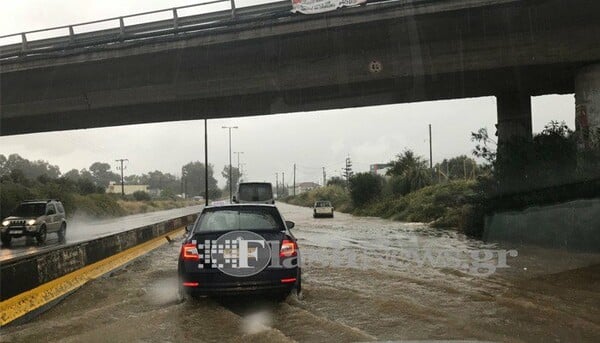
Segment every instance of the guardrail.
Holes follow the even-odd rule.
[[[180,33],[218,27],[274,14],[285,15],[291,15],[291,1],[282,1],[237,9],[234,0],[209,0],[201,3],[110,18],[19,33],[0,36],[0,55],[2,59],[70,48],[100,44],[115,43],[164,35],[176,35]],[[185,16],[180,16],[180,12],[185,9],[195,8],[229,2],[229,9],[214,12]],[[170,14],[170,19],[138,24],[126,25],[126,20],[156,14]],[[63,31],[67,34],[61,36],[32,40],[27,37],[35,34],[44,33],[49,34],[58,31]],[[88,25],[112,23],[116,27],[79,33]],[[1,46],[1,42],[16,38],[21,42]]]
[[[192,224],[195,220],[197,215],[193,214],[175,218],[117,233],[86,241],[58,246],[54,249],[47,251],[43,251],[4,261],[0,265],[0,302],[67,274],[160,236],[182,227]]]

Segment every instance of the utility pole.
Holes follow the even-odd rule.
[[[208,173],[209,169],[208,164],[208,148],[207,127],[207,120],[205,117],[204,121],[205,137],[205,205],[208,206],[209,204],[209,193],[208,184],[209,186],[208,179]]]
[[[237,161],[238,177],[238,182],[241,177],[240,166],[240,154],[244,154],[244,152],[235,152],[233,153],[237,155]]]
[[[282,172],[282,192],[284,196],[286,196],[285,181],[285,174],[286,173]]]
[[[233,192],[232,189],[232,160],[231,139],[231,131],[232,129],[236,129],[239,127],[235,126],[222,126],[223,129],[228,129],[229,131],[229,185],[230,201],[231,204],[232,200]]]
[[[182,174],[181,178],[182,186],[182,195],[183,199],[186,199],[187,197],[187,193],[186,195],[187,189],[187,174],[185,168],[184,170],[184,166],[182,166]]]
[[[122,197],[124,197],[124,169],[123,165],[124,161],[127,161],[128,163],[128,159],[117,159],[116,162],[120,162],[120,167],[117,167],[120,169],[121,173],[121,183]]]
[[[297,195],[296,194],[296,165],[294,162],[293,173],[293,196]]]
[[[323,186],[326,186],[326,174],[325,167],[322,167],[323,171]]]
[[[349,181],[350,179],[353,175],[352,168],[352,164],[350,156],[348,156],[345,161],[345,168],[343,168],[343,173],[344,177],[346,180],[347,185],[349,185]]]
[[[279,183],[278,174],[277,172],[275,173],[276,177],[276,195],[279,199]]]
[[[430,168],[432,175],[434,172],[433,173],[432,155],[432,137],[431,128],[431,124],[429,124],[429,143],[430,161]]]

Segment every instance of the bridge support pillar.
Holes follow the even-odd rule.
[[[582,68],[577,74],[575,78],[575,92],[576,118],[575,123],[579,149],[589,148],[600,144],[600,64],[594,64]]]
[[[496,96],[497,102],[497,126],[498,145],[504,144],[517,139],[532,139],[532,124],[531,99],[529,95],[517,92],[505,93]]]

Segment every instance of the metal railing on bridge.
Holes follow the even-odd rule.
[[[160,37],[174,36],[189,33],[226,28],[236,25],[253,24],[260,20],[274,19],[275,20],[293,16],[291,0],[286,0],[245,7],[236,8],[235,0],[208,0],[200,3],[115,17],[12,34],[0,36],[0,61],[5,61],[27,56],[47,55],[53,53],[59,53],[73,49],[82,49]],[[440,0],[366,0],[365,6],[378,5],[392,7],[410,4],[429,3]],[[213,11],[209,10],[200,14],[182,15],[183,10],[197,9],[220,4],[228,4],[226,9]],[[166,19],[143,22],[142,16],[161,15]],[[99,29],[89,29],[89,26],[100,25],[106,27]],[[43,36],[37,39],[32,39],[32,35]],[[128,25],[127,21],[135,22]]]
[[[0,59],[5,59],[81,47],[122,42],[166,35],[176,35],[182,33],[216,28],[254,20],[259,18],[289,16],[291,7],[291,1],[281,1],[254,6],[240,8],[236,8],[234,0],[210,0],[201,3],[122,16],[68,25],[54,27],[0,36]],[[186,16],[179,15],[183,10],[225,3],[230,4],[228,9]],[[126,25],[126,21],[156,14],[166,14],[171,18],[150,22]],[[99,24],[110,24],[112,28],[82,32],[87,27]],[[31,40],[30,36],[34,34],[51,35],[57,31],[64,34],[54,37]],[[10,40],[12,44],[3,45]]]

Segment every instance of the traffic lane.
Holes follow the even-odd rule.
[[[60,243],[55,233],[48,234],[46,244],[38,246],[35,239],[23,237],[17,239],[13,239],[10,246],[2,246],[0,253],[0,262],[4,262],[14,258],[20,257],[40,252],[52,250],[67,244],[74,244],[117,233],[157,223],[171,219],[201,212],[204,206],[200,205],[161,211],[151,212],[100,220],[78,216],[68,221],[66,243]]]
[[[299,225],[292,230],[299,239],[303,261],[310,255],[317,256],[323,263],[311,263],[303,267],[303,299],[291,297],[281,304],[258,301],[254,296],[232,302],[209,299],[181,303],[176,302],[177,280],[176,268],[179,244],[165,245],[104,278],[92,281],[54,308],[27,325],[4,329],[0,341],[27,342],[39,339],[61,342],[96,341],[130,342],[195,341],[222,342],[256,341],[267,342],[296,341],[308,342],[437,339],[463,339],[489,341],[583,341],[596,342],[600,334],[600,294],[600,269],[594,257],[583,254],[571,254],[569,258],[553,250],[525,252],[526,260],[513,259],[510,268],[500,269],[491,276],[475,276],[450,268],[436,268],[426,263],[419,267],[402,268],[392,265],[355,265],[330,262],[344,250],[356,251],[358,259],[372,260],[387,241],[390,247],[398,247],[400,237],[411,244],[439,247],[489,246],[480,242],[418,224],[409,224],[340,214],[334,219],[312,220],[310,210],[281,204],[280,209],[288,220],[295,220]],[[523,267],[542,268],[552,255],[557,259],[572,260],[572,268],[555,273],[529,274]],[[406,239],[412,231],[417,239]],[[377,233],[390,239],[381,240]],[[587,261],[591,266],[579,267]],[[511,274],[510,269],[521,269]]]

